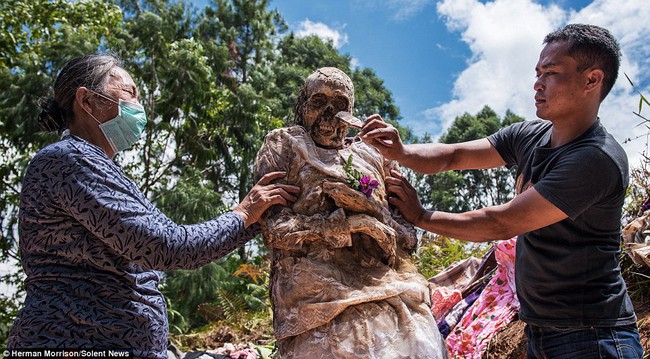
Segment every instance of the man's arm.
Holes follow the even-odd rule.
[[[413,224],[427,231],[457,239],[478,242],[506,239],[556,223],[568,217],[567,215],[542,196],[532,187],[517,196],[507,203],[462,213],[450,213],[438,211],[427,211],[422,207],[415,189],[401,176],[397,172],[392,172],[392,177],[387,178],[388,189],[394,196],[389,199],[390,203],[398,208],[404,217]]]
[[[404,154],[398,161],[403,165],[421,173],[432,174],[452,170],[481,169],[493,168],[505,165],[505,163],[496,149],[491,145],[486,138],[477,140],[453,144],[432,143],[404,145]]]
[[[359,135],[364,141],[377,149],[385,158],[397,161],[402,165],[421,173],[432,174],[450,170],[494,168],[505,164],[497,150],[491,145],[487,139],[483,139],[454,144],[444,144],[436,143],[403,145],[397,129],[384,121],[378,114],[368,117]]]

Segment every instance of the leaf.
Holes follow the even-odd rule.
[[[265,276],[267,275],[266,271],[252,264],[245,263],[240,265],[238,269],[233,273],[233,276],[242,276],[251,278],[257,285],[261,281],[263,281]]]

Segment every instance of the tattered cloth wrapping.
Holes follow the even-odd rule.
[[[453,264],[435,276],[429,279],[431,290],[432,313],[439,324],[451,310],[464,298],[474,291],[472,287],[482,280],[482,278],[492,270],[496,264],[493,259],[493,251],[492,249],[481,258],[472,257],[461,260]]]
[[[650,210],[646,210],[640,217],[631,222],[623,229],[622,234],[623,242],[628,252],[634,263],[639,264],[643,264],[646,266],[650,266]]]
[[[298,200],[288,208],[270,210],[262,225],[265,244],[272,248],[272,257],[270,287],[275,329],[280,358],[447,358],[446,347],[432,315],[428,282],[417,270],[410,255],[417,245],[414,228],[389,210],[384,182],[388,170],[394,163],[385,162],[377,151],[361,142],[354,143],[343,149],[324,149],[316,146],[307,132],[300,125],[271,131],[259,152],[256,163],[256,177],[275,171],[287,171],[286,183],[302,187]],[[380,183],[369,197],[348,185],[348,178],[342,166],[351,154],[353,167]]]
[[[455,358],[471,358],[480,359],[486,350],[490,340],[494,334],[505,327],[516,315],[519,309],[519,304],[516,295],[514,275],[516,271],[514,267],[516,238],[498,242],[495,246],[495,257],[498,265],[495,274],[481,292],[478,298],[467,310],[457,325],[453,328],[451,334],[446,338],[450,355]]]
[[[450,334],[452,330],[461,319],[471,305],[477,300],[485,286],[481,286],[475,291],[458,302],[454,306],[442,319],[438,320],[438,327],[441,334],[445,339]]]

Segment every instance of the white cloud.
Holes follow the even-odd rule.
[[[433,2],[432,0],[386,0],[386,5],[390,10],[394,12],[393,18],[396,20],[406,20],[415,14],[419,12],[425,7]]]
[[[370,12],[378,10],[386,10],[392,20],[399,21],[404,21],[423,11],[426,7],[434,4],[437,0],[353,0],[352,3],[357,8],[363,9],[363,12]]]
[[[544,6],[529,0],[496,0],[485,3],[475,0],[444,0],[438,4],[437,10],[450,30],[460,33],[462,39],[470,48],[472,55],[465,70],[458,74],[454,84],[451,101],[424,111],[424,115],[430,120],[441,121],[443,130],[447,128],[456,116],[466,113],[474,114],[487,104],[502,116],[508,109],[528,119],[536,118],[533,100],[534,68],[546,34],[568,23],[590,23],[608,28],[620,42],[623,55],[621,70],[616,86],[601,107],[600,117],[610,132],[622,143],[627,139],[642,136],[648,132],[646,126],[636,126],[641,120],[631,112],[638,109],[638,98],[624,76],[623,72],[631,76],[638,84],[647,83],[650,78],[650,64],[647,60],[650,48],[650,8],[641,0],[630,0],[623,2],[616,0],[598,0],[577,12],[554,5]],[[646,149],[645,141],[637,140],[623,144],[630,158],[630,164],[636,166],[641,157],[640,153]],[[650,94],[648,87],[641,91]]]
[[[305,37],[311,35],[315,35],[322,39],[326,41],[331,40],[333,44],[337,49],[348,43],[348,35],[338,30],[334,29],[323,23],[319,22],[313,22],[308,19],[306,19],[299,24],[297,29],[295,32],[296,36],[301,37]]]
[[[363,66],[359,59],[355,57],[352,57],[350,63],[351,68],[356,69],[354,68],[359,68],[359,69],[363,67]]]

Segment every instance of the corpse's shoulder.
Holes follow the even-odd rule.
[[[297,125],[294,126],[284,127],[271,130],[266,136],[267,141],[269,140],[273,140],[291,138],[301,138],[309,135],[304,127]]]
[[[356,142],[350,145],[349,150],[354,157],[358,157],[378,168],[381,167],[386,167],[390,161],[384,158],[382,154],[375,148],[363,142]],[[394,166],[388,166],[389,169]]]

